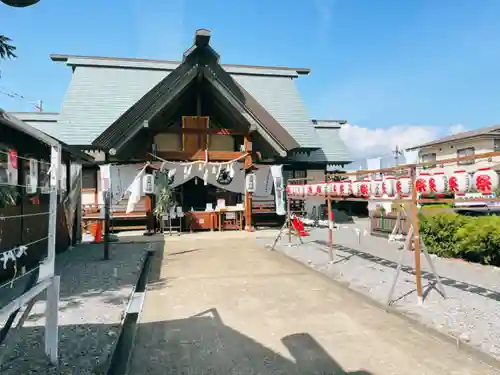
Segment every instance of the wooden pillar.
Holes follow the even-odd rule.
[[[245,176],[252,171],[252,166],[253,162],[252,157],[252,146],[251,135],[247,134],[244,138],[244,152],[247,154],[244,160]],[[254,229],[252,225],[252,193],[245,191],[245,199],[244,203],[245,211],[245,230],[249,231],[253,231]]]
[[[333,221],[334,219],[332,207],[332,202],[330,197],[328,195],[327,200],[327,209],[328,231],[328,240],[329,254],[329,258],[330,262],[334,262],[333,249],[333,227],[334,223]]]
[[[415,255],[415,269],[416,287],[418,302],[422,304],[423,298],[422,278],[421,273],[421,253],[420,230],[419,232],[420,223],[418,215],[417,199],[418,197],[417,191],[415,186],[416,174],[416,168],[412,167],[410,171],[411,181],[412,186],[410,214],[411,216],[411,223],[413,227],[414,257]]]
[[[291,217],[292,213],[291,212],[291,203],[289,197],[287,193],[287,199],[286,197],[287,203],[287,218],[288,236],[288,243],[291,244],[292,231],[291,222],[292,218]]]
[[[155,202],[154,201],[154,194],[146,194],[145,198],[146,218],[146,231],[144,234],[148,236],[153,235],[156,231],[156,218],[153,211]],[[147,174],[151,173],[151,169],[149,167],[145,169]],[[147,162],[152,162],[152,158],[149,154]]]
[[[111,207],[111,195],[110,176],[108,176],[108,185],[106,188],[106,190],[101,186],[103,192],[104,204],[104,260],[110,260],[110,250],[109,252],[110,244],[110,225],[111,217],[110,213]],[[109,152],[107,149],[105,152],[105,163],[108,164],[110,163],[110,157]]]

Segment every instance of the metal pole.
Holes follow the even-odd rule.
[[[103,190],[104,194],[104,234],[104,260],[110,260],[109,247],[109,243],[110,237],[109,239],[110,229],[110,211],[111,201],[110,203],[111,198],[110,176],[109,176],[108,180],[109,182],[106,190]],[[105,163],[108,164],[110,159],[108,150],[105,153]]]

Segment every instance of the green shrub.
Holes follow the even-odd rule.
[[[437,204],[431,203],[433,204],[428,204],[422,205],[422,209],[433,208],[448,208],[452,207],[451,205],[446,203],[441,203]]]
[[[458,246],[457,237],[458,230],[465,225],[467,221],[471,219],[470,217],[463,216],[453,213],[438,213],[434,215],[421,216],[420,220],[421,224],[420,230],[422,238],[430,253],[434,253],[442,257],[460,257],[460,246]]]
[[[461,258],[465,260],[485,264],[496,265],[500,265],[500,216],[484,216],[472,217],[460,215],[452,213],[438,213],[430,215],[421,215],[420,221],[421,225],[420,229],[422,238],[430,253],[434,253],[442,257],[446,257]]]
[[[446,213],[455,213],[449,204],[429,204],[421,207],[420,212],[422,214],[427,216],[428,215],[432,215]]]
[[[474,217],[457,231],[456,236],[459,245],[461,257],[466,260],[483,264],[500,265],[500,216],[480,216]]]

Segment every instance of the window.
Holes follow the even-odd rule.
[[[494,139],[494,150],[492,151],[496,152],[499,152],[500,150],[500,139]]]
[[[458,149],[457,152],[457,157],[459,158],[461,157],[472,156],[475,154],[475,150],[474,147],[467,147],[469,148]],[[459,160],[457,164],[460,165],[471,165],[475,163],[475,160],[473,159],[470,160],[460,161]]]
[[[424,163],[431,162],[435,162],[436,160],[436,153],[428,153],[426,154],[422,154],[421,157],[421,162]],[[423,169],[434,168],[436,167],[436,164],[432,164],[430,165],[426,165]]]

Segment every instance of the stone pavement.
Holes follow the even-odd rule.
[[[272,252],[258,245],[254,239],[261,234],[219,234],[184,236],[166,241],[164,253],[158,253],[151,272],[144,308],[141,314],[129,374],[181,374],[185,375],[228,374],[280,374],[409,375],[480,375],[498,374],[494,369],[467,356],[448,343],[432,338],[410,326],[402,318],[386,313],[316,272],[278,252]]]

